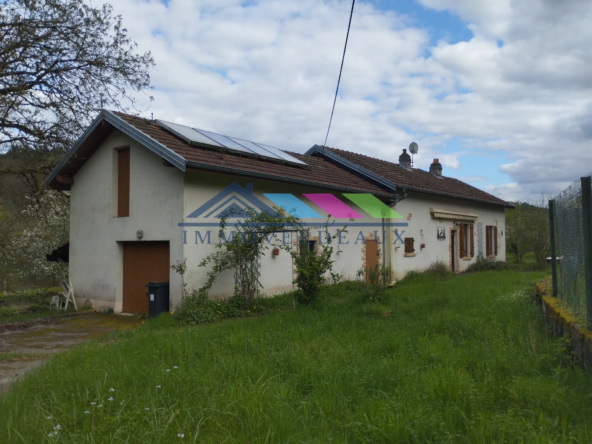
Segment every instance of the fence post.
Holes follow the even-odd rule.
[[[583,230],[584,252],[585,289],[586,299],[586,322],[588,329],[592,328],[592,186],[591,177],[581,177],[582,203],[582,222]]]
[[[557,267],[556,260],[556,253],[555,234],[554,201],[552,198],[549,202],[549,215],[550,237],[551,256],[552,274],[552,282],[553,296],[557,298],[558,292]]]

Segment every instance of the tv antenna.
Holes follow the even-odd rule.
[[[412,155],[412,161],[411,163],[413,167],[413,155],[417,154],[419,148],[417,143],[416,142],[412,142],[409,146],[409,151]]]

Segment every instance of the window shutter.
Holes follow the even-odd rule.
[[[470,244],[470,256],[473,257],[474,257],[474,228],[473,224],[471,224],[469,225],[470,231],[469,229],[469,234],[470,240],[469,238]]]
[[[410,239],[411,243],[411,253],[415,252],[414,243],[414,238],[412,238]]]
[[[117,154],[118,160],[118,180],[117,184],[118,188],[117,215],[119,217],[129,217],[130,191],[130,151],[129,147],[124,149],[118,150]]]
[[[405,238],[405,253],[412,253],[415,251],[414,248],[414,239],[412,238]]]
[[[497,231],[497,226],[495,226],[493,231],[494,241],[494,255],[497,256],[498,252],[498,239],[497,235],[498,229]]]
[[[486,226],[486,255],[488,258],[491,254],[491,245],[490,226]]]
[[[465,245],[465,237],[466,235],[465,224],[460,224],[460,257],[462,258],[466,256]]]

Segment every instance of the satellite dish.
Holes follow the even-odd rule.
[[[409,146],[409,149],[410,153],[415,154],[417,154],[418,150],[418,144],[416,142],[412,142]]]

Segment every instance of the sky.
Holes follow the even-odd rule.
[[[327,145],[395,162],[412,141],[419,143],[419,152],[414,157],[414,166],[427,169],[434,158],[440,158],[445,176],[455,177],[506,200],[534,201],[555,193],[592,170],[592,49],[592,3],[588,0],[369,0],[356,2],[339,94]],[[244,0],[119,0],[111,2],[140,51],[151,51],[157,65],[151,70],[153,102],[141,93],[136,106],[140,114],[263,143],[301,153],[324,141],[332,107],[352,1],[326,0]]]

